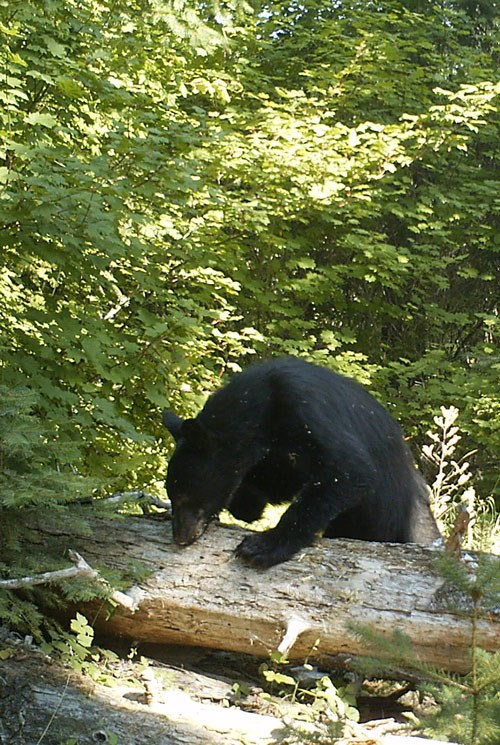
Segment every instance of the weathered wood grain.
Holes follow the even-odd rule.
[[[397,628],[410,637],[421,660],[452,671],[463,672],[469,668],[469,651],[471,640],[471,623],[466,613],[448,606],[448,599],[457,600],[435,568],[436,549],[417,545],[398,545],[324,539],[289,562],[264,570],[249,568],[235,558],[232,553],[244,534],[241,529],[212,525],[197,543],[181,550],[172,544],[170,523],[137,518],[114,521],[94,520],[91,537],[60,536],[61,545],[78,550],[93,567],[105,566],[126,570],[132,561],[139,562],[151,571],[146,580],[126,590],[137,606],[135,611],[119,606],[110,617],[104,610],[96,615],[95,625],[102,631],[136,640],[194,645],[247,653],[264,657],[279,646],[291,619],[297,619],[304,629],[288,652],[288,658],[298,660],[336,654],[363,655],[368,651],[365,643],[348,631],[349,622],[361,622],[389,636]],[[486,650],[498,649],[500,634],[499,616],[492,612],[479,621],[477,641]]]

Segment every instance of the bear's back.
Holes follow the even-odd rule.
[[[358,439],[362,432],[367,443],[379,442],[382,429],[385,438],[399,440],[401,433],[399,426],[382,405],[356,381],[323,367],[292,357],[281,357],[252,365],[232,377],[227,384],[210,396],[198,417],[209,428],[220,433],[246,432],[266,425],[273,428],[284,423],[290,428],[313,426],[316,437],[331,443],[339,437],[348,438],[351,434]]]

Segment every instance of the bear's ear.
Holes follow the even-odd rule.
[[[164,410],[162,418],[164,425],[172,435],[176,441],[180,438],[182,434],[182,430],[185,420],[168,410]]]
[[[193,418],[182,421],[181,435],[185,438],[188,443],[196,448],[205,449],[211,445],[213,441],[213,438],[211,434],[197,419]]]

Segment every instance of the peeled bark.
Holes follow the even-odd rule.
[[[97,628],[106,634],[141,641],[190,645],[248,653],[263,657],[280,647],[290,659],[301,660],[340,655],[356,656],[373,653],[366,642],[352,634],[347,627],[353,622],[360,622],[389,636],[397,628],[409,636],[419,660],[455,672],[468,671],[472,629],[469,614],[450,605],[461,601],[433,566],[438,549],[410,544],[398,545],[326,539],[305,550],[293,560],[266,570],[250,569],[235,558],[232,553],[244,534],[243,530],[214,525],[192,546],[180,550],[172,543],[170,523],[137,518],[112,521],[96,519],[92,522],[92,536],[77,537],[61,534],[57,537],[61,547],[77,549],[94,569],[106,566],[126,571],[132,562],[138,562],[150,571],[149,577],[126,591],[135,608],[117,606],[111,616],[102,608],[95,618],[95,608],[87,609]],[[491,651],[499,646],[499,615],[491,612],[477,624],[476,637],[478,646]]]

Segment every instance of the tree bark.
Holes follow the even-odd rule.
[[[469,668],[472,627],[467,612],[457,607],[462,602],[434,567],[438,549],[410,544],[399,545],[325,539],[305,550],[293,560],[266,570],[256,570],[243,565],[232,554],[245,533],[240,529],[211,525],[205,534],[192,546],[180,550],[172,542],[170,524],[137,517],[113,521],[93,519],[91,536],[57,535],[61,547],[77,549],[94,569],[106,566],[127,572],[132,562],[138,562],[150,570],[150,576],[126,591],[136,609],[117,606],[110,617],[107,609],[93,605],[82,609],[96,628],[107,635],[123,636],[133,640],[198,646],[252,654],[263,657],[279,647],[293,660],[315,659],[338,655],[359,656],[373,653],[366,642],[352,634],[348,627],[351,622],[361,623],[389,636],[397,629],[407,634],[420,661],[455,672],[466,672]],[[500,626],[497,608],[480,619],[476,631],[476,644],[491,652],[498,648]]]

